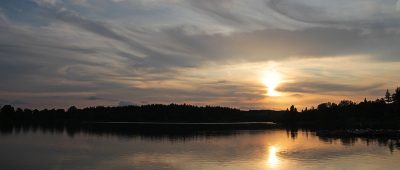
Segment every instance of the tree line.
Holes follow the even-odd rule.
[[[392,94],[387,90],[384,97],[373,100],[367,100],[365,97],[364,101],[357,103],[350,100],[342,100],[337,104],[332,102],[322,103],[315,108],[306,108],[299,112],[293,105],[288,109],[287,109],[284,121],[290,124],[302,125],[302,126],[306,125],[329,126],[327,125],[342,127],[352,126],[359,127],[380,127],[384,126],[389,127],[400,127],[400,89],[398,86]]]
[[[34,110],[17,108],[17,109],[10,105],[6,105],[1,108],[0,119],[9,122],[89,122],[232,122],[255,121],[267,121],[268,116],[266,116],[264,112],[255,112],[249,113],[233,108],[214,106],[205,106],[203,107],[185,104],[180,105],[176,104],[162,105],[164,104],[152,104],[139,106],[133,105],[129,106],[107,107],[104,106],[90,107],[79,109],[74,106],[72,106],[66,110],[62,109],[52,109]]]
[[[316,107],[306,108],[300,111],[293,105],[285,111],[259,110],[253,110],[245,111],[233,108],[214,106],[197,106],[185,104],[171,104],[167,105],[159,104],[155,104],[136,106],[104,107],[106,106],[88,107],[80,109],[72,106],[66,110],[62,109],[50,109],[36,110],[16,108],[10,105],[5,105],[1,108],[0,117],[0,124],[58,124],[92,122],[194,122],[256,122],[271,121],[288,125],[313,126],[322,126],[331,125],[335,126],[376,127],[384,126],[391,127],[400,127],[400,88],[397,88],[392,95],[388,89],[383,97],[375,100],[365,100],[359,103],[348,100],[343,100],[337,104],[332,102],[322,103]]]

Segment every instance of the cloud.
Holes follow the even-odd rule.
[[[72,2],[73,3],[79,5],[88,5],[88,0],[71,0]]]
[[[56,5],[57,2],[58,4],[59,0],[33,0],[33,2],[34,2],[41,6],[52,6]]]
[[[298,21],[319,24],[336,24],[355,25],[359,24],[369,26],[365,24],[371,24],[385,22],[385,24],[398,24],[390,22],[392,21],[399,20],[400,18],[396,10],[396,6],[397,0],[386,0],[382,1],[366,0],[355,0],[351,1],[341,0],[333,2],[322,0],[314,0],[310,1],[304,0],[268,0],[268,6],[281,14]]]
[[[135,105],[133,102],[127,101],[120,101],[118,104],[118,106],[128,106]]]
[[[244,1],[234,0],[212,1],[162,1],[142,1],[128,0],[117,2],[106,0],[85,0],[63,1],[36,0],[34,1],[10,1],[0,3],[0,74],[3,78],[0,89],[3,93],[0,97],[16,99],[22,93],[33,96],[44,94],[51,96],[76,96],[64,98],[68,100],[77,99],[96,102],[113,102],[137,97],[138,101],[167,103],[191,101],[201,104],[217,103],[236,106],[243,105],[243,100],[256,103],[263,98],[264,89],[254,82],[244,82],[242,77],[231,77],[229,80],[225,74],[229,74],[238,63],[265,63],[271,61],[286,63],[291,60],[303,61],[307,58],[320,58],[361,55],[359,63],[367,65],[371,62],[390,62],[399,61],[400,50],[397,46],[400,42],[400,35],[398,11],[394,8],[397,2],[388,0],[378,4],[374,1],[358,1],[346,2],[346,7],[323,1],[259,0]],[[350,92],[375,91],[384,85],[369,82],[370,86],[351,86],[341,81],[327,82],[322,78],[326,75],[317,75],[311,80],[285,85],[281,90],[296,93],[322,93],[326,91]],[[214,68],[231,67],[230,71],[209,71]],[[246,69],[255,72],[259,71],[251,66]],[[382,69],[371,67],[371,72]],[[324,69],[319,68],[311,72],[318,72]],[[329,65],[332,63],[317,63],[321,65]],[[339,73],[330,72],[331,77]],[[313,62],[324,62],[322,59]]]
[[[15,99],[17,100],[8,100],[0,99],[0,103],[1,101],[0,107],[1,105],[1,104],[4,105],[10,105],[19,107],[19,106],[28,104],[30,103],[22,100]]]
[[[374,56],[383,59],[396,59],[400,52],[394,45],[400,43],[398,39],[400,35],[388,33],[382,30],[378,30],[364,35],[362,30],[353,29],[321,28],[315,28],[295,31],[270,29],[239,33],[234,33],[227,35],[222,35],[216,34],[212,35],[204,34],[198,34],[194,35],[186,34],[182,27],[177,28],[165,29],[158,37],[160,42],[174,42],[174,45],[189,51],[185,52],[192,55],[187,57],[192,59],[197,56],[202,60],[219,62],[224,61],[228,61],[235,62],[235,60],[256,61],[280,60],[295,57],[319,57],[347,55],[357,55],[362,54]]]
[[[85,99],[90,100],[103,100],[103,98],[96,96],[88,96],[90,97],[86,97]]]
[[[232,0],[225,0],[217,1],[207,0],[203,1],[189,0],[185,2],[187,2],[187,6],[194,11],[215,24],[223,27],[227,30],[234,31],[234,32],[239,31],[251,31],[268,28],[271,29],[278,29],[293,30],[298,29],[305,28],[310,26],[310,24],[297,21],[287,17],[288,16],[281,15],[271,8],[269,8],[264,0],[252,0],[248,1]]]
[[[400,11],[400,1],[398,0],[397,1],[396,6],[396,10],[399,11]]]
[[[222,34],[209,34],[196,30],[202,30],[202,28],[197,26],[181,26],[163,27],[156,29],[149,29],[145,30],[137,28],[128,27],[128,31],[122,31],[121,26],[117,27],[105,22],[94,20],[84,17],[73,11],[62,8],[52,8],[48,11],[56,16],[56,21],[60,20],[78,28],[105,38],[117,41],[128,48],[130,48],[130,51],[112,51],[110,52],[125,57],[129,57],[136,66],[160,68],[159,67],[181,66],[190,67],[200,65],[205,62],[214,62],[244,60],[250,61],[273,60],[295,57],[313,57],[360,54],[369,54],[384,58],[395,59],[399,52],[394,46],[399,43],[398,36],[395,32],[388,32],[383,29],[376,29],[366,34],[362,28],[346,29],[320,27],[296,30],[276,29],[267,28],[248,32],[235,32],[228,35]],[[212,6],[213,2],[196,2],[192,2],[196,6],[200,5],[202,10],[207,10],[206,6]],[[222,1],[215,8],[225,11],[223,6],[228,5]],[[193,30],[195,34],[191,33]],[[292,2],[288,4],[296,3]]]
[[[365,95],[367,95],[366,92],[375,92],[375,90],[380,89],[382,92],[383,84],[360,85],[340,84],[331,83],[325,82],[321,82],[317,81],[319,82],[303,82],[287,83],[278,88],[278,90],[283,92],[300,93],[321,94],[329,94],[342,93],[344,92],[348,94],[358,94],[362,92]]]

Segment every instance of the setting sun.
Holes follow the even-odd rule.
[[[280,94],[276,89],[281,82],[281,75],[275,70],[268,70],[264,75],[263,79],[263,83],[266,85],[267,89],[267,95],[270,96],[279,96]]]

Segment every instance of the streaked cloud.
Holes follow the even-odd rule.
[[[400,14],[397,0],[386,0],[378,2],[370,0],[340,1],[335,2],[319,0],[306,1],[300,0],[252,0],[248,1],[232,0],[209,1],[181,0],[153,0],[149,1],[137,0],[23,0],[19,1],[5,0],[0,3],[0,74],[3,78],[0,88],[0,99],[8,101],[23,100],[22,106],[44,107],[43,103],[56,106],[65,107],[75,102],[85,105],[117,105],[119,101],[128,101],[136,103],[160,103],[183,102],[203,105],[207,104],[240,107],[252,106],[256,108],[285,108],[287,104],[311,105],[316,104],[330,96],[332,100],[338,100],[351,92],[355,100],[367,97],[374,98],[379,96],[378,90],[396,87],[395,81],[399,78],[396,73],[399,66],[400,22]],[[289,80],[278,88],[287,95],[276,99],[265,97],[265,89],[260,80],[261,73],[271,62],[275,62]],[[298,98],[310,98],[302,102]]]

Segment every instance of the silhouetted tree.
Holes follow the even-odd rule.
[[[356,103],[350,100],[342,100],[338,105],[338,106],[343,108],[344,107],[355,106],[356,104]]]
[[[333,104],[335,106],[337,105],[334,103],[329,102],[325,103],[322,103],[317,106],[317,109],[320,110],[329,110],[327,109],[332,108]]]
[[[68,112],[72,113],[73,112],[77,111],[78,110],[75,106],[71,106],[70,108],[69,106]]]
[[[11,114],[15,112],[14,107],[13,107],[10,105],[4,105],[1,110],[2,113]]]
[[[296,107],[293,105],[291,106],[289,111],[292,112],[298,113],[296,112],[298,112]]]
[[[386,103],[391,103],[392,101],[392,96],[389,91],[388,88],[385,94],[385,99]]]
[[[397,87],[395,91],[392,96],[392,101],[397,104],[400,104],[400,87]]]

